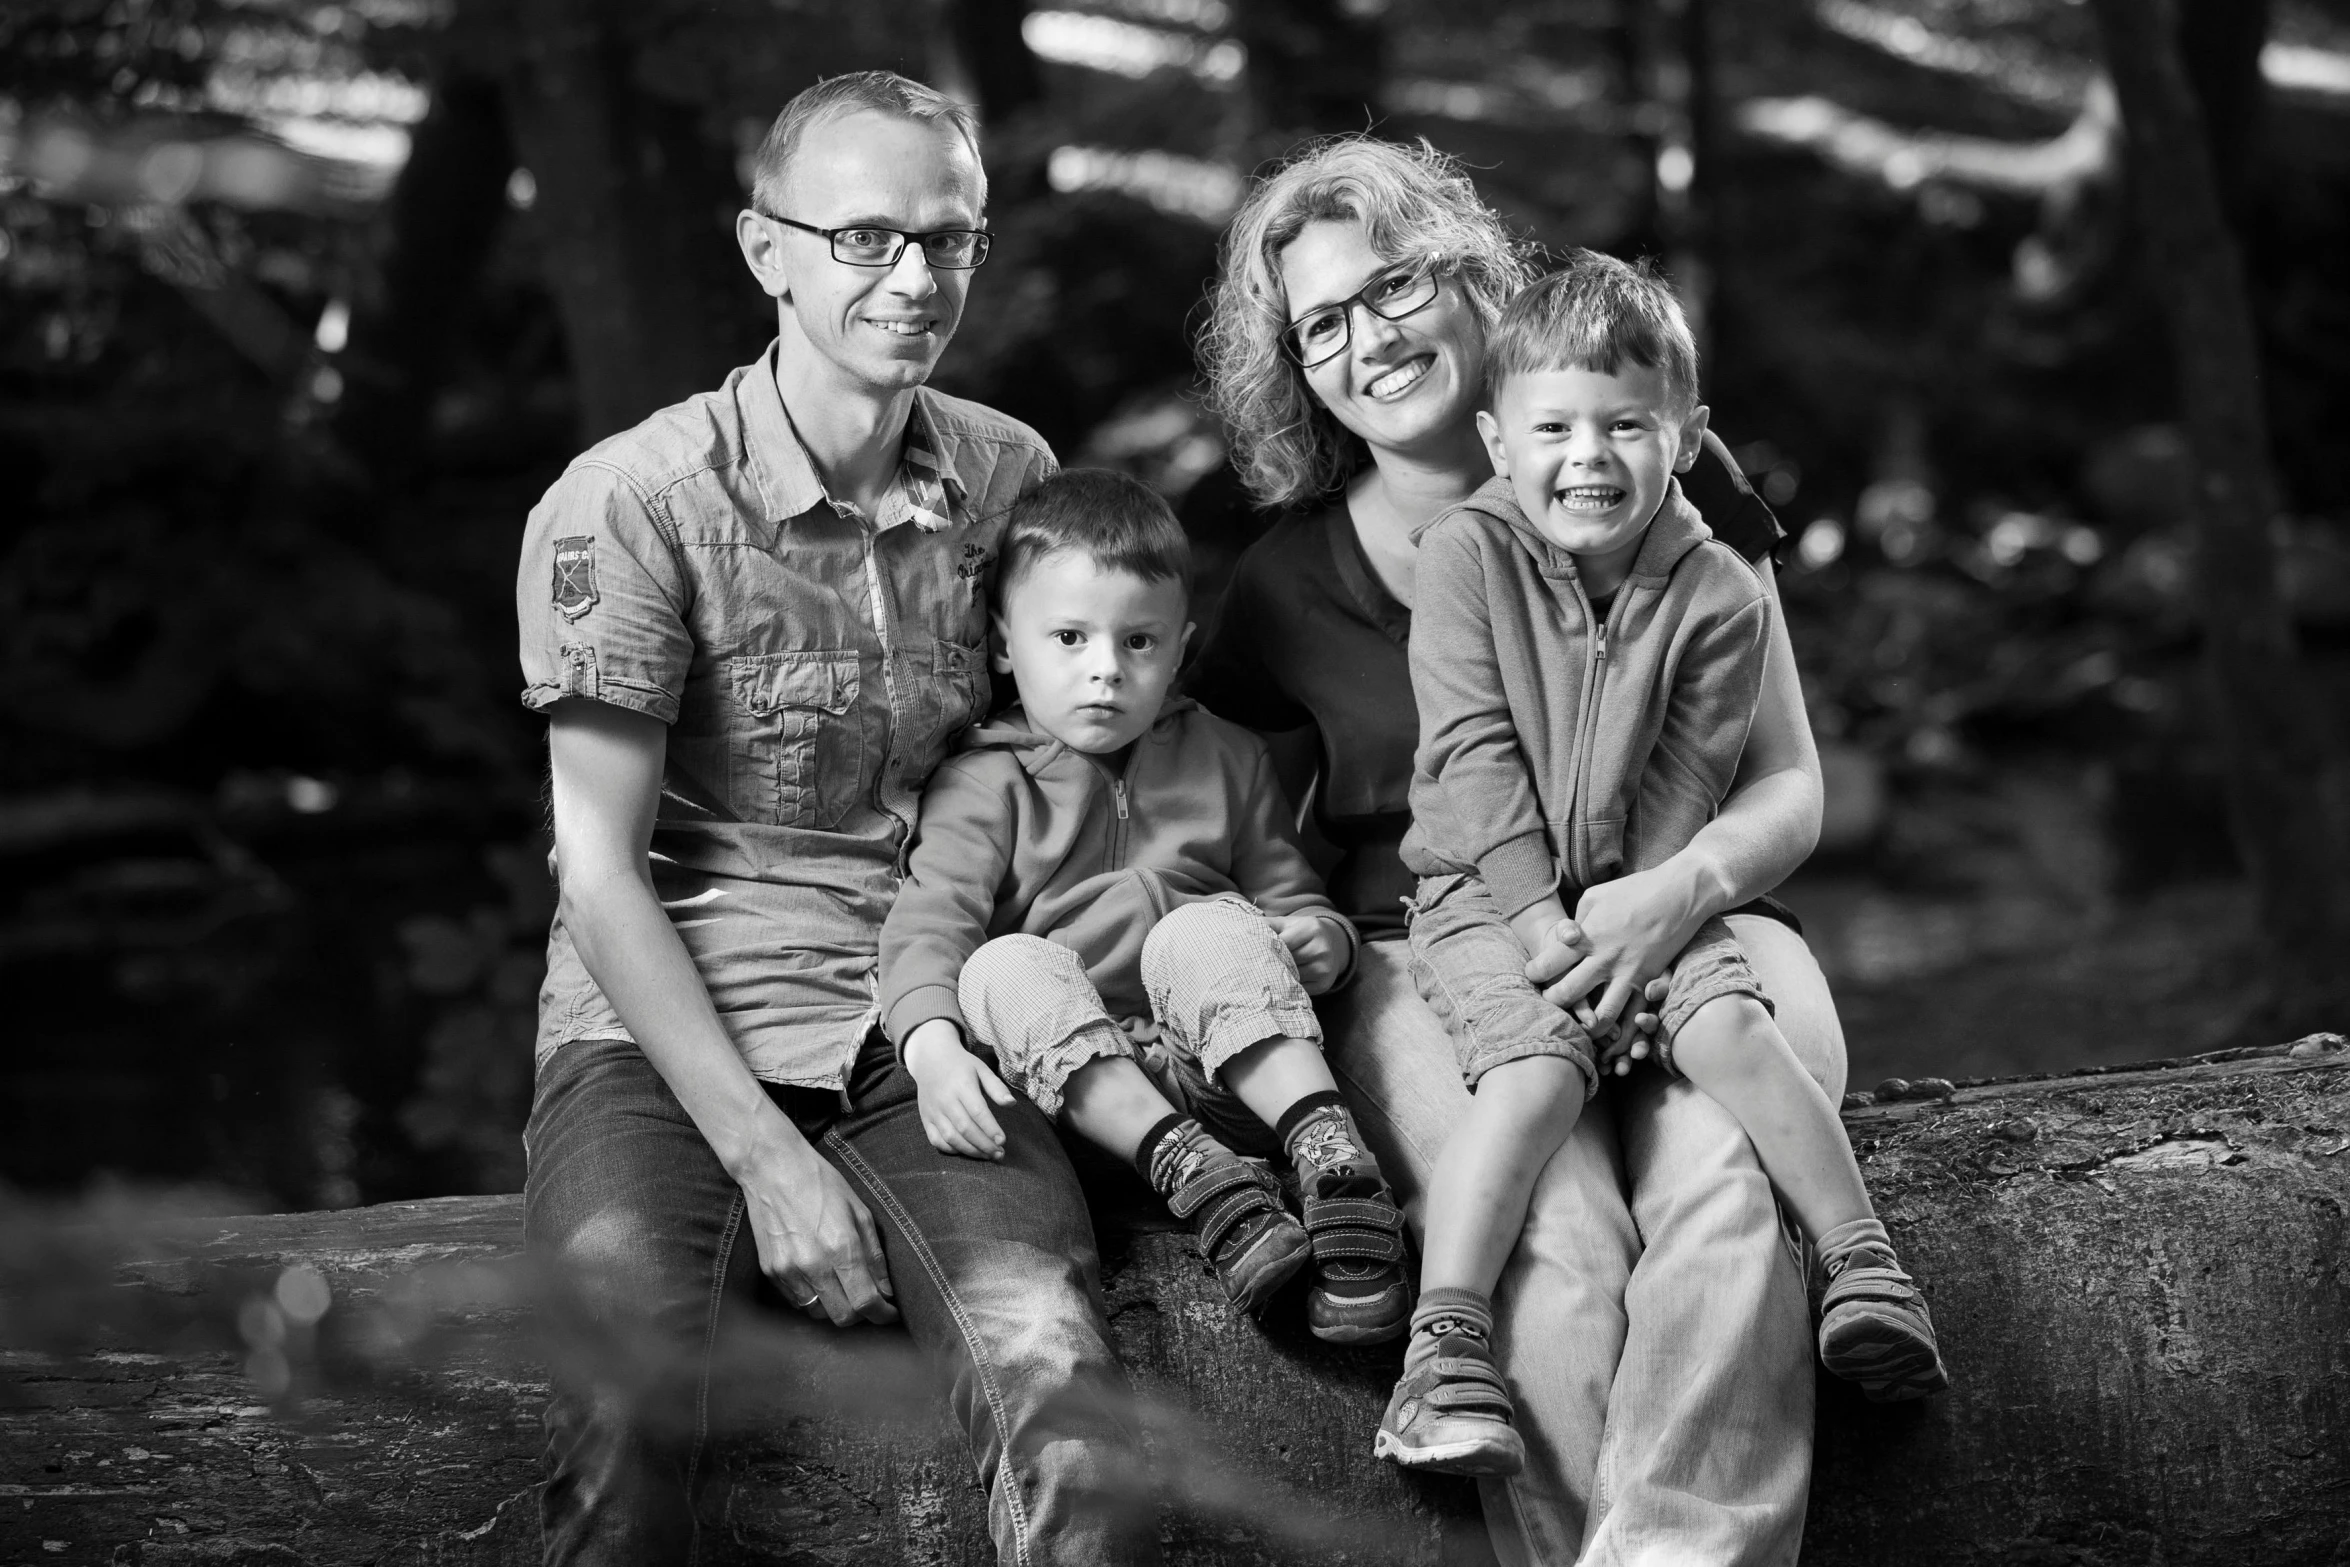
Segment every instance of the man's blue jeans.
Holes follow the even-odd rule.
[[[845,1092],[769,1090],[868,1207],[882,1236],[896,1303],[917,1345],[942,1372],[987,1492],[990,1526],[1002,1564],[1156,1562],[1156,1521],[1144,1493],[1128,1388],[1109,1336],[1090,1221],[1076,1178],[1048,1123],[1026,1103],[999,1108],[1007,1155],[993,1165],[936,1153],[921,1133],[913,1084],[877,1035],[863,1049]],[[754,1240],[743,1225],[744,1199],[678,1101],[632,1042],[587,1039],[562,1046],[541,1068],[527,1135],[526,1250],[600,1342],[650,1346],[626,1374],[559,1353],[548,1427],[542,1512],[547,1563],[651,1564],[695,1561],[702,1545],[697,1496],[709,1474],[711,1354],[725,1317],[749,1306],[761,1282]]]

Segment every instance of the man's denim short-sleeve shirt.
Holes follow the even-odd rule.
[[[735,1043],[756,1075],[769,1082],[840,1088],[876,1008],[877,941],[924,782],[960,729],[987,712],[986,595],[1007,510],[1055,466],[1048,448],[1028,427],[977,405],[918,389],[897,482],[874,520],[828,498],[775,387],[773,347],[718,388],[666,409],[576,458],[529,516],[516,588],[525,704],[539,712],[568,697],[603,701],[668,723],[667,765],[650,848],[654,884]],[[572,1039],[629,1037],[557,918],[551,930],[536,1046],[541,1057]]]

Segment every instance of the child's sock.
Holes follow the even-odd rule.
[[[1424,1289],[1412,1318],[1411,1335],[1404,1362],[1405,1377],[1436,1356],[1444,1338],[1463,1337],[1475,1340],[1480,1347],[1489,1349],[1493,1331],[1491,1299],[1483,1292],[1462,1288]]]
[[[1161,1196],[1169,1196],[1190,1181],[1216,1152],[1225,1150],[1194,1119],[1172,1111],[1146,1130],[1133,1161],[1137,1171]]]
[[[1341,1096],[1333,1089],[1302,1097],[1285,1112],[1273,1130],[1304,1183],[1320,1174],[1320,1193],[1327,1196],[1369,1195],[1384,1190],[1376,1162],[1362,1146]]]
[[[1884,1266],[1898,1266],[1898,1258],[1881,1219],[1871,1216],[1835,1226],[1816,1239],[1815,1247],[1822,1269],[1831,1280],[1866,1253],[1875,1253]]]

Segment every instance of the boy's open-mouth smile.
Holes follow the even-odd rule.
[[[1571,511],[1597,513],[1613,509],[1626,499],[1628,492],[1620,487],[1608,485],[1575,485],[1563,487],[1555,491],[1553,498],[1563,508]]]
[[[1365,386],[1363,395],[1376,400],[1385,400],[1399,395],[1423,379],[1433,365],[1435,358],[1433,352],[1415,356],[1401,365],[1376,377]]]

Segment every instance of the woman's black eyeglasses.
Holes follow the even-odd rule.
[[[908,243],[919,244],[929,266],[960,270],[976,268],[988,258],[992,237],[985,231],[973,229],[945,229],[922,232],[906,232],[866,225],[824,229],[753,207],[759,215],[786,226],[825,238],[829,243],[833,260],[853,266],[879,268],[895,266]]]
[[[1424,308],[1437,297],[1440,280],[1438,267],[1430,263],[1416,262],[1380,273],[1351,298],[1315,309],[1288,324],[1281,338],[1286,353],[1302,368],[1314,368],[1344,351],[1349,346],[1354,307],[1358,304],[1385,320],[1399,320]]]

